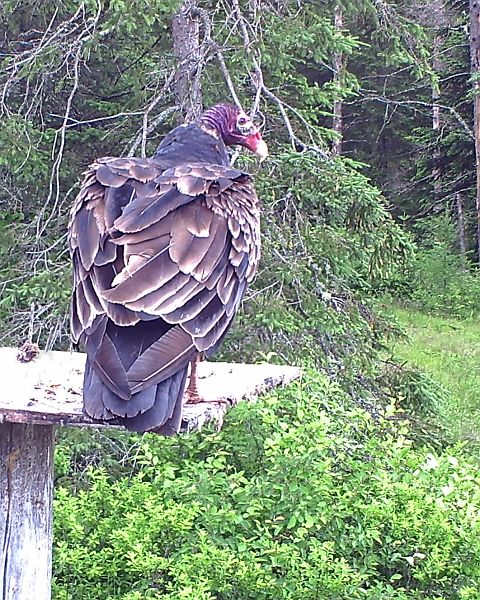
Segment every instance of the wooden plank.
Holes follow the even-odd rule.
[[[51,599],[51,572],[53,461],[53,424],[98,426],[82,413],[82,381],[85,356],[79,353],[56,352],[42,353],[32,361],[25,363],[17,361],[17,349],[0,348],[0,373],[3,388],[0,403],[0,600],[21,600],[29,598]],[[200,363],[199,368],[199,392],[212,401],[184,407],[183,430],[188,431],[201,428],[204,424],[213,421],[220,427],[227,408],[243,399],[254,399],[261,393],[278,385],[286,384],[300,375],[300,369],[266,364],[254,365],[217,363]]]
[[[21,600],[29,598],[37,598],[41,600],[49,600],[51,596],[52,497],[53,481],[53,425],[39,426],[31,424],[0,423],[0,600]]]
[[[17,360],[17,349],[0,348],[0,375],[2,383],[2,398],[0,402],[0,422],[97,426],[101,425],[82,413],[82,384],[85,355],[81,353],[57,352],[43,352],[31,362],[23,363]],[[203,362],[198,366],[200,394],[213,401],[184,406],[182,430],[187,431],[201,428],[205,423],[214,422],[220,427],[227,408],[244,399],[252,400],[260,394],[280,385],[284,385],[300,376],[300,369],[296,367],[262,364],[257,365]],[[109,423],[108,428],[116,424]]]

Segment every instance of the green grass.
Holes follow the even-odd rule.
[[[393,314],[406,331],[410,339],[397,341],[392,345],[392,352],[396,358],[421,368],[447,390],[446,398],[438,407],[438,417],[440,422],[455,438],[467,440],[480,445],[480,319],[465,320],[436,316],[431,316],[410,310],[394,307]]]

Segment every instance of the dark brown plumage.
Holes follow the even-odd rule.
[[[227,332],[249,282],[253,279],[260,257],[259,204],[249,174],[229,166],[226,144],[241,143],[264,158],[268,152],[258,130],[243,112],[231,105],[221,104],[207,110],[197,123],[179,127],[167,135],[151,159],[127,158],[101,158],[89,168],[73,208],[69,228],[69,240],[74,270],[74,288],[71,307],[72,339],[83,346],[87,354],[84,382],[84,409],[92,418],[104,420],[118,419],[129,429],[137,431],[154,430],[167,435],[178,431],[181,422],[182,400],[190,364],[201,352],[212,353]]]

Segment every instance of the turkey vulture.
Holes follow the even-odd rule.
[[[194,365],[200,353],[210,354],[216,349],[230,326],[248,283],[253,279],[260,257],[259,203],[249,174],[230,166],[227,146],[241,144],[265,159],[268,149],[258,129],[244,112],[233,105],[221,103],[205,111],[197,122],[177,127],[165,137],[152,158],[100,158],[90,166],[72,210],[69,226],[69,242],[74,274],[74,287],[71,305],[71,328],[73,341],[82,345],[87,355],[84,379],[84,411],[93,418],[103,420],[114,419],[132,431],[154,431],[167,435],[177,432],[181,423],[182,401],[190,364]],[[193,398],[197,392],[193,367],[188,391]]]

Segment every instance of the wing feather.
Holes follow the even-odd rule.
[[[155,312],[158,306],[173,296],[186,284],[191,281],[190,276],[180,272],[158,289],[145,295],[136,301],[125,303],[131,310],[142,311]]]
[[[128,372],[128,378],[132,386],[132,393],[136,393],[175,374],[178,370],[188,364],[197,351],[190,336],[181,327],[177,326],[171,329],[161,338],[152,344],[133,364]]]
[[[71,300],[70,305],[70,328],[72,340],[76,345],[79,341],[81,336],[84,331],[84,325],[80,320],[78,315],[77,310],[76,289],[74,289]]]
[[[217,297],[217,293],[216,289],[208,290],[207,288],[203,288],[182,306],[162,316],[166,322],[174,324],[183,323],[192,319],[203,311],[208,304],[215,298]]]
[[[94,258],[94,265],[99,266],[105,265],[114,261],[117,257],[117,248],[111,239],[106,238],[101,244],[100,242],[99,248]]]
[[[187,275],[180,273],[157,291],[153,292],[133,303],[128,303],[128,307],[134,310],[140,310],[155,314],[159,316],[163,316],[182,306],[194,296],[204,289],[204,285]],[[172,291],[174,286],[178,286],[176,291]],[[181,281],[185,282],[180,286]],[[179,279],[181,277],[187,279]]]
[[[178,267],[175,263],[170,260],[168,253],[162,250],[143,263],[131,276],[126,278],[115,287],[102,292],[103,297],[108,300],[115,303],[126,303],[137,300],[150,292],[154,291],[169,281],[179,272]]]
[[[196,337],[194,338],[196,347],[199,352],[207,351],[217,344],[232,322],[232,318],[224,312],[222,315],[211,329],[207,333],[202,336]]]
[[[92,207],[87,206],[81,209],[77,215],[76,226],[77,231],[76,232],[77,238],[82,241],[78,245],[79,252],[81,263],[87,272],[91,267],[93,263],[100,244],[100,234]]]
[[[106,164],[99,166],[96,171],[96,177],[99,183],[106,187],[117,188],[123,186],[128,179],[128,175],[117,172]]]
[[[204,283],[210,288],[218,282],[218,278],[226,267],[226,262],[229,251],[229,247],[227,237],[227,228],[225,222],[219,218],[216,224],[215,232],[204,255],[192,271],[192,273],[197,280]]]
[[[215,295],[204,309],[193,318],[182,323],[182,327],[195,338],[200,338],[207,334],[222,317],[225,313],[225,306],[217,295]]]
[[[103,418],[122,417],[127,427],[138,430],[150,422],[162,425],[172,419],[177,426],[181,417],[181,395],[189,363],[197,352],[215,349],[227,331],[240,304],[248,280],[252,279],[259,257],[258,203],[249,175],[226,166],[198,163],[177,166],[162,172],[162,165],[150,159],[119,159],[105,158],[96,162],[86,174],[85,181],[72,211],[69,238],[74,264],[74,293],[71,312],[72,336],[84,344],[91,364],[85,382],[93,396],[85,404],[88,411]]]
[[[153,224],[158,222],[170,212],[182,205],[192,201],[192,197],[187,195],[180,195],[174,188],[169,188],[168,190],[158,195],[155,200],[147,198],[142,201],[131,202],[123,212],[123,213],[114,223],[115,228],[119,231],[125,233],[134,233],[140,231]]]
[[[164,217],[164,218],[140,231],[132,233],[126,233],[115,238],[114,243],[119,245],[136,244],[152,239],[163,236],[167,234],[170,235],[171,227],[173,221],[174,213],[170,213]]]
[[[94,369],[105,384],[111,390],[121,398],[127,400],[131,397],[131,393],[126,373],[115,346],[106,332],[102,339],[101,345],[95,355],[95,359],[91,360]]]

